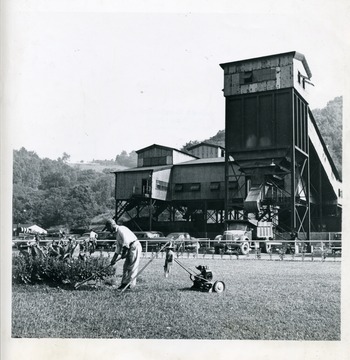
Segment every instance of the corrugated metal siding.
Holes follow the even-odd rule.
[[[211,146],[202,145],[200,146],[195,148],[189,151],[192,154],[200,158],[211,158],[220,157],[221,155],[221,150],[219,147],[215,147]]]
[[[270,92],[236,96],[226,98],[226,147],[227,151],[232,152],[254,149],[258,150],[261,149],[290,146],[291,142],[292,116],[292,98],[291,89]]]
[[[119,200],[125,200],[130,199],[134,195],[142,195],[142,179],[148,179],[150,172],[148,171],[141,172],[125,173],[120,172],[116,174],[116,198]]]
[[[178,166],[173,169],[172,180],[172,200],[190,200],[211,199],[224,198],[224,165],[219,166],[215,165]],[[210,191],[210,182],[219,182],[221,186],[220,186],[219,190]],[[191,189],[191,184],[200,184],[199,190]],[[181,189],[175,187],[178,183],[183,185]]]
[[[217,164],[208,164],[188,166],[182,166],[174,167],[171,179],[171,193],[172,191],[171,199],[175,201],[184,200],[216,200],[225,198],[225,168],[224,163],[219,163]],[[230,189],[230,193],[233,194],[239,186],[240,186],[244,183],[244,179],[240,178],[240,183]],[[235,166],[235,171],[238,172],[238,170]],[[199,188],[195,185],[199,184]],[[232,174],[232,169],[230,173]]]
[[[145,150],[145,151],[138,153],[138,167],[153,166],[168,165],[173,163],[173,152],[172,150],[160,147],[153,147],[153,148]]]
[[[288,88],[293,87],[293,68],[294,64],[293,54],[291,53],[268,59],[250,59],[236,65],[227,65],[224,70],[224,96],[228,96],[251,93],[264,91],[275,90],[282,88]],[[301,61],[295,61],[298,63],[302,65]]]
[[[152,178],[152,198],[165,201],[169,198],[170,185],[170,181],[171,169],[165,169],[167,170],[158,171],[154,172]]]

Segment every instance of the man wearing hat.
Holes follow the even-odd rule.
[[[123,267],[123,272],[121,284],[118,289],[124,289],[130,282],[130,289],[136,285],[136,280],[135,276],[137,275],[141,256],[142,252],[142,247],[135,234],[128,228],[126,226],[118,225],[114,222],[113,226],[116,233],[116,249],[113,257],[111,261],[112,266],[120,259],[125,259]]]

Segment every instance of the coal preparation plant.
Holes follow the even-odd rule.
[[[129,226],[135,230],[157,230],[166,233],[177,231],[187,231],[195,236],[213,238],[222,232],[229,220],[246,220],[252,223],[269,223],[273,225],[274,238],[287,238],[291,232],[297,233],[299,239],[311,239],[313,233],[341,232],[342,186],[339,175],[309,108],[308,97],[313,88],[311,71],[304,55],[295,51],[273,55],[225,63],[220,65],[224,72],[224,85],[223,92],[226,104],[225,127],[225,147],[204,143],[193,146],[185,152],[166,146],[154,144],[137,152],[138,160],[137,167],[115,172],[116,220],[127,217]]]

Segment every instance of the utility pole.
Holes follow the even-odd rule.
[[[149,229],[151,232],[152,228],[152,207],[153,209],[152,202],[152,170],[149,175],[148,183],[148,187],[149,205]]]

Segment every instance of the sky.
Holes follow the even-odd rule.
[[[348,20],[349,6],[347,1],[294,1],[282,7],[280,1],[251,1],[238,6],[232,2],[218,1],[214,7],[208,2],[179,1],[168,7],[151,0],[146,7],[132,1],[126,5],[118,1],[85,2],[20,0],[6,6],[4,70],[5,68],[5,115],[6,147],[13,149],[25,148],[41,156],[56,159],[66,152],[72,162],[111,159],[124,150],[129,152],[154,144],[180,148],[190,140],[204,140],[224,129],[225,101],[223,94],[223,71],[218,64],[288,51],[297,51],[304,54],[313,75],[311,81],[316,85],[311,89],[310,108],[323,108],[333,97],[344,95],[346,86],[344,72],[348,66],[349,52]]]

